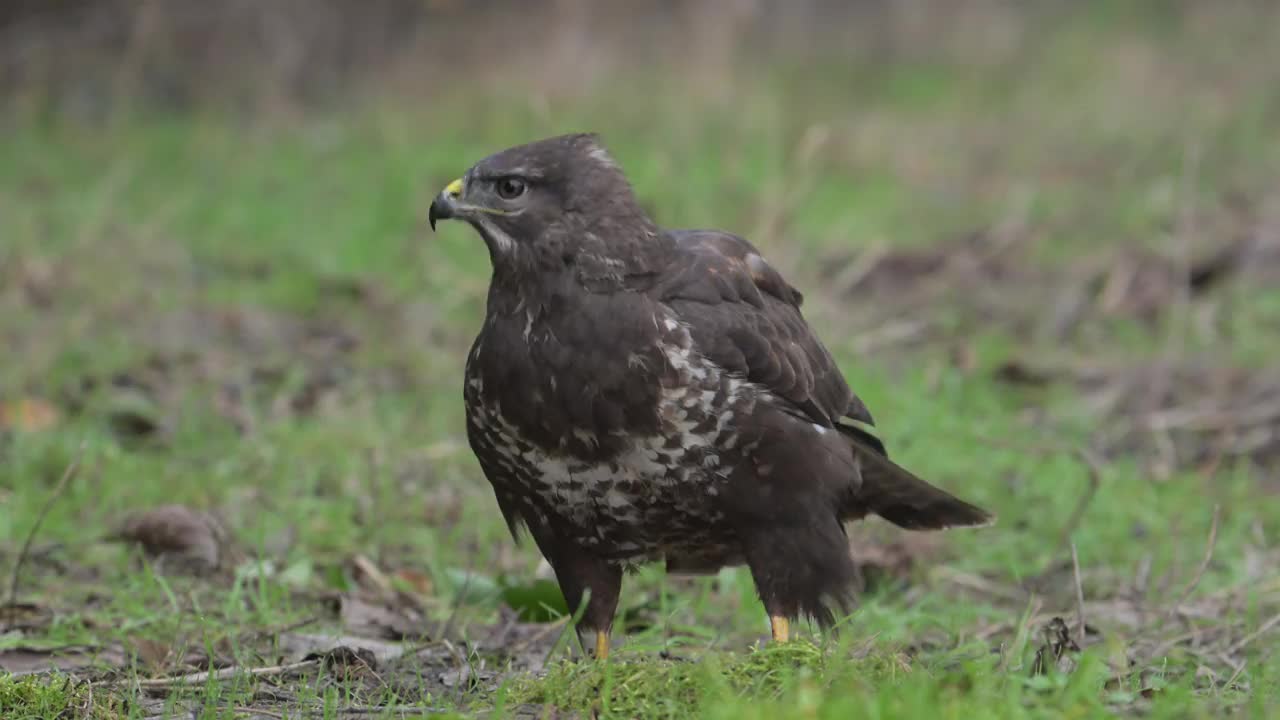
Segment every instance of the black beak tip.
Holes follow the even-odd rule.
[[[436,227],[436,223],[439,216],[437,203],[433,201],[430,206],[428,215],[428,219],[431,230],[435,233]]]

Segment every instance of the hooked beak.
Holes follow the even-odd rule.
[[[434,199],[430,206],[428,217],[430,228],[435,231],[436,221],[454,218],[456,216],[457,204],[463,193],[464,184],[462,179],[456,179],[447,185],[443,191]]]

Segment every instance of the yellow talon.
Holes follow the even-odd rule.
[[[772,637],[775,642],[787,642],[789,639],[789,621],[786,617],[780,616],[770,616]]]
[[[610,647],[610,637],[607,631],[600,630],[596,632],[595,653],[597,660],[602,660],[608,658]]]

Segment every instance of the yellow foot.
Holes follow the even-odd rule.
[[[789,639],[789,621],[786,617],[780,616],[770,616],[772,637],[775,642],[787,642]]]
[[[603,660],[608,657],[610,648],[610,639],[608,631],[596,631],[595,654],[597,660]]]

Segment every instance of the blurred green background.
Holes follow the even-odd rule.
[[[329,686],[314,702],[409,703],[468,711],[518,703],[637,716],[961,715],[1265,713],[1280,681],[1269,621],[1279,609],[1277,472],[1280,436],[1280,6],[1271,2],[908,0],[521,2],[468,0],[284,1],[31,0],[0,5],[0,567],[22,566],[13,600],[39,608],[41,620],[0,634],[0,668],[21,648],[126,648],[110,672],[154,676],[207,667],[187,652],[252,665],[261,638],[309,617],[355,634],[461,643],[478,680],[460,689],[421,657],[385,670],[418,680],[372,696]],[[806,295],[805,312],[873,412],[892,454],[911,469],[1000,513],[994,529],[921,537],[869,522],[851,529],[851,546],[868,579],[865,604],[822,654],[745,652],[765,628],[745,570],[689,581],[648,569],[630,580],[623,611],[633,655],[613,670],[545,663],[556,632],[539,633],[557,600],[532,545],[514,545],[465,442],[461,402],[462,359],[481,322],[489,261],[466,227],[425,228],[429,198],[480,157],[513,144],[584,129],[600,133],[661,225],[720,228],[748,236]],[[129,516],[168,502],[216,513],[236,548],[218,576],[167,573],[116,544],[99,542]],[[1052,617],[1066,618],[1083,653],[1074,672],[1032,672]],[[414,631],[354,630],[350,603],[373,593]],[[170,697],[216,713],[246,701],[239,686]],[[710,658],[697,673],[661,659],[666,652]],[[413,601],[381,597],[369,563]],[[171,649],[162,663],[142,662],[141,642]],[[536,640],[515,642],[498,631],[510,622]],[[64,468],[79,457],[79,473],[59,491]]]

